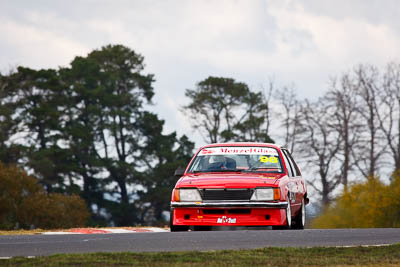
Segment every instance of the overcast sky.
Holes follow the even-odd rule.
[[[380,67],[391,61],[400,61],[400,2],[396,0],[335,0],[329,1],[317,0],[291,1],[277,0],[273,1],[171,0],[147,1],[121,0],[84,0],[76,1],[38,0],[32,1],[0,0],[0,71],[4,73],[13,67],[21,65],[33,68],[55,68],[68,65],[75,56],[84,56],[91,51],[108,44],[122,44],[145,56],[145,72],[155,74],[155,93],[153,111],[166,121],[166,131],[176,131],[180,134],[186,134],[197,141],[197,145],[202,144],[201,139],[191,131],[190,126],[178,109],[188,101],[184,96],[184,91],[210,75],[228,77],[247,83],[253,90],[259,90],[272,77],[278,85],[295,84],[299,96],[313,98],[321,95],[326,90],[329,78],[340,74],[361,63],[369,63]]]

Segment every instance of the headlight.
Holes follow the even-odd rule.
[[[196,189],[179,189],[179,197],[180,201],[181,201],[195,202],[202,201],[202,199],[200,195],[198,190]]]
[[[251,200],[256,201],[267,201],[274,200],[275,198],[274,189],[272,188],[256,188],[251,198]],[[279,190],[278,188],[277,190]]]

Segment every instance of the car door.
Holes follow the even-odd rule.
[[[298,189],[297,188],[297,183],[295,174],[293,170],[294,170],[286,154],[285,154],[283,149],[282,148],[283,160],[284,160],[288,175],[289,179],[289,181],[287,185],[289,192],[289,196],[291,208],[292,216],[297,211],[296,194]]]
[[[298,184],[299,198],[300,203],[303,199],[306,192],[305,191],[305,187],[304,180],[301,173],[300,169],[289,151],[287,149],[286,153],[287,152],[289,159],[292,162],[296,172],[296,176]]]
[[[290,183],[292,184],[290,188],[291,188],[293,196],[292,203],[292,207],[294,211],[297,211],[301,206],[302,201],[304,192],[303,191],[303,186],[301,183],[302,180],[300,171],[297,165],[294,161],[289,151],[285,149],[282,149],[283,154],[285,159],[288,163],[288,169],[290,169],[289,174],[290,172],[292,176],[290,178],[292,182]]]

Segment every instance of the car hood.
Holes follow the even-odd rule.
[[[194,174],[183,176],[178,182],[176,188],[186,187],[209,188],[251,188],[278,185],[278,179],[283,175],[279,174],[251,174],[245,173],[235,174],[233,173],[229,174],[225,173],[221,174],[211,173],[205,174]]]

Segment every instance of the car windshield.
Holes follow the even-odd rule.
[[[197,155],[190,167],[188,172],[192,173],[201,172],[247,172],[278,173],[282,173],[283,171],[281,160],[277,149],[269,147],[235,147],[229,146],[223,147],[213,147],[203,148]]]

